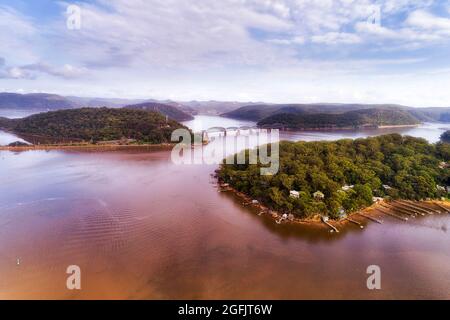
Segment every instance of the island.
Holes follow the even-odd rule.
[[[234,110],[222,113],[221,116],[229,118],[244,120],[248,120],[257,122],[269,117],[281,114],[341,114],[346,112],[369,109],[388,110],[400,111],[407,114],[417,121],[424,122],[450,122],[450,108],[423,108],[406,106],[394,104],[366,104],[344,103],[322,103],[300,104],[257,104],[245,105]]]
[[[124,108],[138,110],[153,111],[158,112],[169,117],[171,119],[178,121],[187,121],[195,119],[192,115],[185,112],[174,106],[167,104],[152,102],[143,103],[125,106]]]
[[[440,139],[442,142],[449,143],[450,143],[450,130],[445,131],[440,137]]]
[[[322,218],[338,220],[371,206],[378,202],[401,200],[423,201],[436,199],[447,200],[450,181],[450,170],[448,164],[450,157],[450,145],[443,143],[430,144],[424,139],[394,134],[353,140],[347,139],[331,142],[280,142],[280,168],[277,174],[270,176],[260,174],[261,164],[224,164],[238,162],[224,161],[217,173],[221,187],[233,191],[247,200],[247,204],[254,204],[273,215],[277,219],[290,217],[290,220],[305,221],[309,219],[316,220]],[[244,150],[245,156],[249,156],[249,150]]]
[[[153,145],[170,144],[171,135],[174,130],[180,128],[188,129],[176,121],[169,119],[158,112],[123,108],[119,109],[107,108],[80,108],[54,111],[32,115],[25,118],[17,119],[0,118],[0,129],[13,133],[34,145],[60,146],[77,146],[138,145]],[[17,148],[27,148],[22,145]]]
[[[384,128],[389,127],[398,127],[415,126],[421,123],[410,114],[405,111],[390,109],[362,109],[336,114],[323,113],[321,114],[297,113],[281,113],[270,116],[258,122],[258,126],[264,128],[277,128],[287,130],[319,130],[342,129]]]

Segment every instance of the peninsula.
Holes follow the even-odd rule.
[[[218,171],[218,178],[222,185],[230,188],[251,201],[277,213],[275,216],[290,216],[294,219],[305,220],[320,216],[336,220],[369,207],[377,202],[401,200],[419,201],[437,199],[447,199],[448,195],[447,190],[450,183],[450,170],[448,164],[450,157],[450,145],[444,143],[430,144],[424,139],[394,134],[355,140],[347,139],[331,142],[280,142],[280,170],[276,175],[270,176],[259,175],[261,164],[256,165],[242,164],[229,165],[224,163]],[[230,161],[226,163],[238,163]]]
[[[11,132],[35,145],[63,146],[74,145],[84,146],[88,145],[154,145],[170,143],[171,133],[176,129],[185,127],[176,121],[172,120],[157,112],[151,111],[129,109],[95,108],[82,108],[76,109],[54,111],[32,115],[26,118],[14,119],[0,118],[0,129]],[[17,148],[24,148],[23,144]]]

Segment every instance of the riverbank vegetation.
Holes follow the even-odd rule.
[[[336,219],[344,213],[350,213],[372,205],[375,197],[383,198],[420,200],[430,198],[439,198],[447,195],[446,187],[450,182],[450,171],[446,162],[450,160],[450,146],[444,143],[430,144],[424,139],[395,134],[352,140],[348,139],[331,142],[280,142],[280,170],[275,176],[260,176],[261,164],[255,165],[244,164],[222,165],[219,172],[219,179],[239,191],[257,200],[269,208],[282,213],[291,213],[300,218],[308,218],[317,214],[327,215]]]

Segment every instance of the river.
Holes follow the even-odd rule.
[[[259,299],[317,299],[412,299],[419,298],[450,299],[450,215],[433,215],[405,222],[385,217],[385,224],[367,223],[364,231],[353,225],[339,235],[317,227],[279,225],[244,206],[232,193],[219,193],[212,175],[217,165],[177,165],[170,161],[170,152],[109,152],[103,153],[44,151],[12,152],[0,151],[0,298],[124,299]],[[325,140],[360,137],[394,131],[426,138],[434,142],[448,125],[427,124],[418,128],[346,132],[283,133],[280,138],[294,140]],[[197,130],[215,126],[239,126],[251,123],[208,116],[199,116],[186,124]],[[70,264],[81,267],[82,290],[66,290],[66,269]],[[381,267],[381,290],[368,290],[366,269],[370,264]]]

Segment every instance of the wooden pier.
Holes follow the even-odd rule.
[[[375,218],[364,214],[360,212],[358,214],[365,218],[375,222],[381,224],[384,222]]]
[[[392,203],[396,206],[394,207],[399,207],[403,209],[404,210],[408,210],[413,212],[417,215],[426,216],[424,215],[430,214],[429,211],[425,210],[421,208],[416,207],[408,203],[403,202],[399,201],[396,201]]]
[[[403,217],[390,212],[386,210],[381,208],[377,208],[378,212],[379,210],[380,212],[393,217],[399,219],[399,220],[408,221],[408,218],[407,217]]]
[[[332,230],[333,231],[337,233],[339,233],[339,230],[334,226],[327,221],[329,220],[323,217],[321,219],[323,223],[330,227]]]
[[[391,209],[397,211],[398,211],[403,214],[406,214],[414,218],[418,215],[426,215],[424,214],[414,210],[403,207],[401,207],[398,205],[393,205],[389,203],[382,204],[382,206],[387,209]]]
[[[346,220],[357,225],[362,229],[365,227],[360,223],[359,222],[347,217],[347,218],[344,219]]]
[[[434,205],[435,205],[441,209],[445,211],[443,212],[450,213],[450,209],[446,208],[438,203],[434,203]]]
[[[432,209],[428,207],[424,207],[416,203],[412,203],[414,202],[399,200],[401,201],[397,201],[397,203],[401,203],[400,204],[415,210],[428,214],[440,213],[439,211]]]

